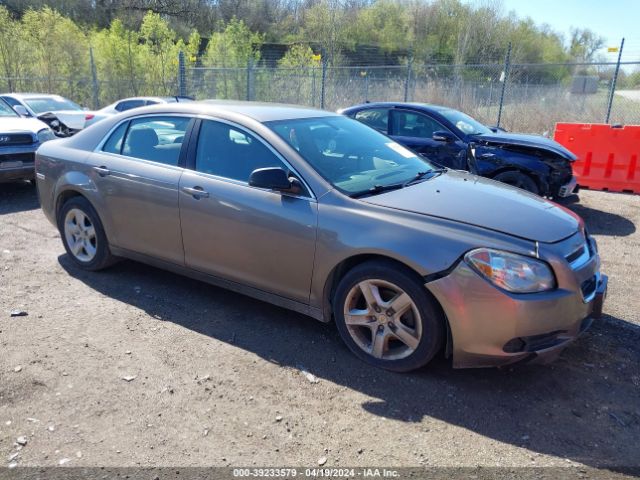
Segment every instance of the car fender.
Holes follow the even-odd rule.
[[[109,243],[113,244],[117,243],[114,234],[113,222],[110,216],[104,213],[108,211],[102,198],[98,191],[96,186],[90,175],[80,171],[67,171],[60,176],[57,180],[54,189],[54,213],[57,225],[57,217],[64,201],[71,194],[77,194],[86,198],[92,205],[98,214]]]
[[[503,149],[497,146],[480,145],[476,145],[475,150],[475,161],[477,170],[479,175],[492,178],[501,173],[508,171],[519,171],[533,178],[540,188],[542,194],[544,195],[548,188],[548,180],[550,173],[550,168],[542,159],[535,155]]]
[[[344,206],[330,200],[319,204],[318,228],[315,261],[310,298],[311,304],[327,312],[328,291],[336,269],[350,259],[369,256],[384,257],[399,262],[412,270],[425,281],[435,278],[456,264],[462,255],[473,248],[482,246],[512,251],[526,255],[535,255],[535,244],[530,241],[450,220],[376,206],[355,200],[349,200]],[[372,223],[371,218],[377,219]]]

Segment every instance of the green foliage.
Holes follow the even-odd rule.
[[[209,95],[231,98],[245,98],[251,96],[247,86],[263,77],[252,67],[261,67],[260,48],[265,41],[293,44],[277,65],[282,69],[295,70],[294,75],[311,86],[306,90],[294,89],[297,96],[313,98],[317,95],[315,73],[302,70],[321,66],[317,54],[330,66],[340,65],[361,46],[376,46],[392,63],[403,64],[411,55],[416,75],[430,75],[442,68],[433,64],[458,64],[452,71],[458,81],[490,82],[500,70],[466,69],[459,65],[483,64],[502,65],[508,44],[512,44],[512,63],[538,64],[592,61],[604,39],[588,29],[573,29],[566,47],[563,37],[551,29],[510,13],[505,16],[498,3],[461,0],[304,0],[283,1],[195,0],[139,0],[132,2],[121,0],[5,0],[0,7],[0,90],[49,91],[66,95],[86,105],[105,104],[125,96],[175,94],[177,89],[178,51],[184,51],[187,67],[201,66],[226,69],[206,77],[198,72],[192,80]],[[566,83],[581,70],[561,65],[527,67],[512,70],[511,81],[533,83]],[[621,75],[621,83],[630,87],[639,86],[638,74]],[[91,47],[100,90],[94,93],[89,48]],[[272,86],[267,82],[254,88],[268,91]]]
[[[242,20],[238,20],[234,16],[221,32],[212,32],[203,61],[204,66],[221,67],[246,67],[247,63],[251,60],[256,64],[260,58],[260,46],[263,41],[263,36],[258,33],[252,32]]]
[[[321,67],[321,54],[315,54],[309,45],[299,44],[295,44],[290,46],[286,53],[278,62],[278,66],[284,68]]]

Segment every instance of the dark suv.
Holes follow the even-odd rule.
[[[491,129],[466,114],[447,107],[415,103],[385,103],[369,103],[340,110],[340,113],[356,119],[378,130],[437,164],[453,169],[464,170],[527,190],[533,193],[552,198],[567,197],[573,194],[577,187],[571,164],[577,157],[571,152],[553,140],[541,136],[510,133],[499,129]]]

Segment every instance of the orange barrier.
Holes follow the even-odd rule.
[[[603,124],[587,124],[557,123],[555,132],[554,139],[578,156],[578,160],[573,164],[574,174],[577,178],[578,184],[583,188],[619,192],[624,192],[640,194],[640,163],[637,159],[640,155],[640,126],[625,126],[618,128]]]

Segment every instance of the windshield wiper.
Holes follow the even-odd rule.
[[[431,170],[418,172],[414,177],[403,184],[404,187],[414,184],[421,180],[427,180],[433,178],[438,175],[447,171],[447,168],[441,168],[437,169],[433,169]],[[432,174],[428,178],[424,178],[430,174]]]
[[[400,184],[380,185],[378,184],[366,190],[355,192],[349,195],[352,198],[360,198],[366,196],[373,195],[385,192],[402,188],[406,185]]]

